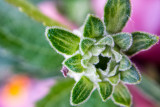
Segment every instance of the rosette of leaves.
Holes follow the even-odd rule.
[[[147,33],[143,32],[123,33],[121,31],[127,22],[130,16],[131,8],[129,0],[108,0],[105,7],[104,12],[104,22],[97,17],[93,15],[88,15],[88,16],[84,24],[80,30],[74,30],[73,32],[57,27],[48,27],[46,30],[46,36],[49,41],[51,45],[57,52],[65,57],[65,59],[62,64],[64,66],[62,70],[65,76],[67,75],[75,79],[76,82],[71,92],[71,97],[70,101],[72,105],[78,105],[84,103],[90,96],[95,89],[98,89],[100,95],[102,99],[102,101],[106,101],[110,98],[117,104],[125,106],[131,106],[132,101],[131,99],[131,95],[125,84],[136,84],[140,82],[141,78],[140,74],[134,64],[133,65],[128,57],[129,56],[133,55],[142,50],[145,50],[149,48],[153,45],[158,42],[158,37],[154,35]]]

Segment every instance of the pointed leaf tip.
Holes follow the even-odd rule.
[[[137,69],[133,66],[128,70],[124,71],[120,73],[120,77],[123,82],[129,84],[138,84],[141,80],[141,76]]]
[[[88,49],[96,42],[92,39],[88,38],[84,38],[80,43],[80,49],[83,55],[84,54],[88,51]]]
[[[122,60],[120,62],[119,70],[122,71],[123,71],[127,70],[131,68],[132,64],[130,60],[127,56],[123,55]]]
[[[110,77],[116,75],[116,74],[118,71],[119,63],[118,65],[114,59],[110,59],[110,60],[107,65],[107,70],[106,68],[107,76]]]
[[[111,48],[112,47],[106,46],[105,50],[101,53],[102,55],[102,56],[110,58],[112,57],[112,53]]]
[[[62,29],[58,28],[47,28],[46,31],[46,36],[51,44],[55,50],[57,50],[59,53],[63,54],[70,55],[74,54],[77,50],[79,45],[80,39],[79,37],[72,33]]]
[[[119,73],[113,76],[109,77],[108,78],[108,79],[111,83],[115,85],[119,83],[120,79],[120,74]]]
[[[91,47],[90,52],[91,52],[93,56],[97,56],[101,54],[101,52],[105,50],[105,46],[101,45],[93,45],[95,46]]]
[[[112,52],[117,63],[119,63],[121,61],[122,57],[122,55],[120,53],[113,49],[111,49]]]
[[[148,49],[158,42],[159,38],[159,37],[148,33],[142,32],[134,32],[132,33],[133,41],[132,45],[128,51],[126,51],[126,54],[131,56],[132,55],[133,55],[143,50],[147,50]]]
[[[113,47],[114,47],[114,42],[112,37],[108,35],[99,40],[96,44],[99,45],[107,45]]]
[[[84,37],[95,38],[102,36],[103,36],[104,28],[102,21],[98,18],[92,15],[88,15],[86,22],[84,26],[84,30],[83,35]]]
[[[78,105],[84,103],[90,96],[93,91],[94,87],[94,85],[86,76],[82,76],[80,80],[76,83],[72,90],[71,95],[71,104],[74,105]]]
[[[99,82],[98,84],[99,86],[99,90],[98,90],[101,97],[103,101],[106,101],[111,95],[113,90],[113,86],[107,81],[103,82]]]
[[[81,66],[81,61],[82,57],[81,54],[76,54],[78,55],[75,55],[67,59],[63,62],[66,67],[70,70],[74,72],[80,73],[83,72],[84,69],[82,65]]]
[[[130,107],[131,105],[131,101],[132,101],[130,93],[128,89],[127,90],[127,86],[126,88],[121,82],[119,84],[115,86],[114,91],[112,95],[114,102],[120,105],[126,106]]]
[[[108,0],[106,5],[104,9],[104,20],[106,27],[106,31],[111,34],[117,33],[121,31],[126,24],[130,16],[131,10],[130,0]]]
[[[113,34],[113,38],[115,42],[115,44],[116,44],[124,51],[128,50],[131,46],[132,44],[133,39],[132,41],[132,35],[128,33],[119,33],[114,35]]]

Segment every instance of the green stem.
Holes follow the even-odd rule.
[[[69,27],[62,24],[54,20],[53,20],[50,18],[41,13],[36,7],[29,2],[25,0],[6,0],[7,2],[19,8],[20,10],[21,11],[22,11],[27,14],[27,15],[31,17],[37,21],[41,22],[43,25],[48,26],[57,26],[62,27],[69,28]]]

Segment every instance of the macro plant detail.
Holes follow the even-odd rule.
[[[158,36],[143,32],[139,32],[127,33],[121,32],[123,28],[127,22],[130,16],[131,10],[130,0],[108,0],[104,9],[104,21],[101,21],[101,19],[95,16],[90,14],[88,15],[84,24],[80,29],[75,30],[72,32],[68,30],[58,27],[47,27],[46,32],[46,36],[51,45],[57,52],[65,57],[65,59],[62,64],[63,64],[62,73],[63,71],[64,76],[68,76],[74,79],[76,82],[71,92],[71,97],[70,101],[71,105],[78,105],[83,103],[88,100],[93,91],[97,89],[99,92],[99,94],[104,102],[111,98],[116,104],[126,106],[131,106],[132,102],[132,98],[130,93],[125,84],[138,84],[141,80],[141,76],[138,70],[134,64],[130,61],[129,57],[141,51],[149,48],[158,42]]]

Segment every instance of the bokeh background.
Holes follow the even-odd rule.
[[[23,13],[20,8],[15,7],[4,0],[0,0],[0,107],[35,107],[36,102],[46,96],[48,92],[54,88],[54,84],[59,80],[63,79],[62,75],[60,71],[63,57],[57,54],[49,45],[44,35],[45,29],[46,26]],[[141,72],[143,76],[142,83],[136,86],[128,86],[133,96],[133,107],[160,107],[160,44],[158,43],[149,50],[139,53],[130,59],[137,65]],[[107,0],[21,0],[19,1],[29,2],[45,15],[73,29],[78,28],[83,25],[85,19],[88,13],[94,14],[103,19],[103,9],[105,4]],[[125,32],[142,31],[148,32],[156,35],[160,36],[160,0],[131,0],[132,8],[132,13],[126,26],[123,31]],[[50,101],[51,98],[46,100],[46,105],[40,107],[70,107],[69,102],[69,98],[62,95],[57,97],[56,104],[54,99]],[[95,93],[87,104],[81,105],[84,107],[89,107],[89,105],[92,107],[103,107],[107,105],[101,104],[101,100],[94,98],[98,97]],[[107,102],[108,107],[118,107],[111,101]],[[94,104],[95,100],[99,104]],[[58,97],[64,97],[61,99]],[[52,93],[53,95],[56,93]]]

